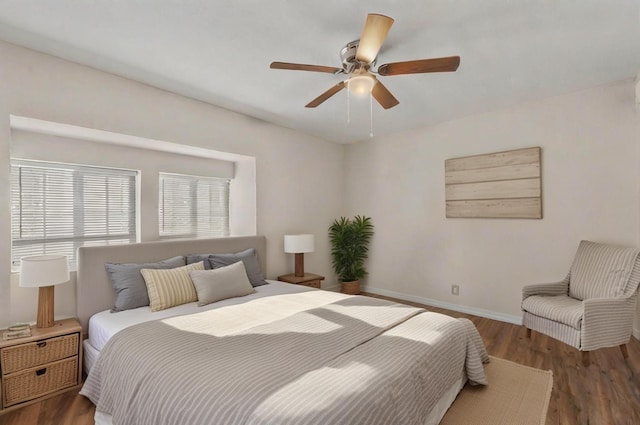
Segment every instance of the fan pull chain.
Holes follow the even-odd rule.
[[[350,96],[349,81],[346,82],[347,90],[347,124],[350,124]]]
[[[373,130],[373,97],[371,92],[370,94],[370,134],[370,138],[373,138],[374,135]]]

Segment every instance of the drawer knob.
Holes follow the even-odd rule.
[[[43,342],[38,342],[37,345],[38,347],[42,348],[46,346],[47,344],[47,342],[45,341],[41,341]]]
[[[40,376],[45,374],[47,370],[47,368],[44,368],[37,370],[36,373],[37,376]]]

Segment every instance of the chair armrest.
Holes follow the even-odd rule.
[[[603,347],[607,347],[619,345],[627,343],[632,331],[634,318],[636,307],[636,293],[631,296],[626,296],[606,298],[598,298],[588,299],[583,301],[584,311],[582,327],[582,335],[581,340],[582,350],[587,351]]]
[[[602,298],[594,298],[583,300],[585,318],[588,316],[606,314],[607,318],[615,318],[617,317],[627,310],[631,312],[631,318],[633,319],[636,307],[636,295],[635,293],[630,296],[625,296]]]
[[[530,296],[537,295],[564,295],[568,294],[569,286],[569,274],[564,280],[560,282],[539,284],[535,284],[524,286],[522,290],[522,299],[523,301]]]

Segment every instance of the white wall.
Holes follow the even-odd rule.
[[[283,235],[287,233],[312,233],[316,235],[316,252],[305,256],[307,271],[331,276],[327,229],[332,220],[342,212],[343,170],[344,150],[341,146],[142,84],[0,41],[0,174],[0,197],[8,200],[8,159],[10,155],[10,137],[9,114],[205,148],[256,157],[257,233],[266,235],[268,242],[268,276],[272,277],[293,271],[293,256],[283,253]],[[0,326],[15,320],[26,311],[35,311],[36,296],[26,289],[14,285],[10,285],[10,223],[8,202],[0,205],[0,277]],[[75,311],[75,289],[71,283],[56,286],[56,315],[73,315]]]
[[[267,236],[269,277],[292,271],[293,255],[283,254],[282,234],[303,232],[316,234],[316,252],[305,256],[306,270],[327,276],[326,287],[336,284],[330,266],[327,227],[337,215],[367,214],[373,217],[376,228],[369,264],[368,287],[387,293],[490,312],[499,318],[518,320],[521,286],[528,283],[559,280],[566,275],[579,239],[591,239],[636,246],[640,236],[638,144],[640,125],[640,113],[634,109],[634,86],[630,81],[467,118],[344,147],[161,90],[6,43],[0,43],[0,199],[9,199],[10,114],[256,157],[257,177],[257,232]],[[544,220],[498,220],[444,219],[444,159],[523,147],[542,146]],[[15,274],[10,280],[10,224],[9,204],[0,203],[0,278],[0,327],[26,314],[35,318],[36,293],[17,286]],[[56,287],[56,314],[74,315],[75,288],[69,284]],[[461,284],[460,297],[450,296],[450,284]]]
[[[0,204],[0,233],[7,232],[6,227],[3,223],[10,223],[11,219],[10,208],[10,203],[5,200],[10,200],[10,179],[9,148],[8,140],[10,139],[10,120],[8,109],[8,105],[1,99],[6,99],[8,95],[8,90],[1,82],[5,80],[5,67],[0,65],[0,199],[4,200]],[[11,262],[10,256],[11,248],[11,241],[9,236],[0,237],[0,275],[0,326],[5,325],[9,320],[9,314],[11,306],[10,280]]]
[[[459,309],[492,311],[493,316],[514,321],[520,318],[521,286],[529,283],[558,281],[566,276],[579,241],[586,239],[633,246],[638,244],[639,209],[638,124],[639,116],[634,107],[634,82],[627,81],[574,94],[521,105],[517,107],[464,118],[439,125],[351,145],[346,148],[346,210],[351,214],[371,215],[376,229],[369,262],[368,289],[412,299],[434,301],[442,305],[455,304]],[[543,220],[494,219],[445,219],[444,164],[445,159],[534,146],[542,146]],[[451,284],[460,284],[460,296],[450,295]]]

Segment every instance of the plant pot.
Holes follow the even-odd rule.
[[[346,282],[342,282],[341,285],[341,292],[347,294],[352,295],[356,295],[360,294],[360,282],[356,280],[357,281]]]

